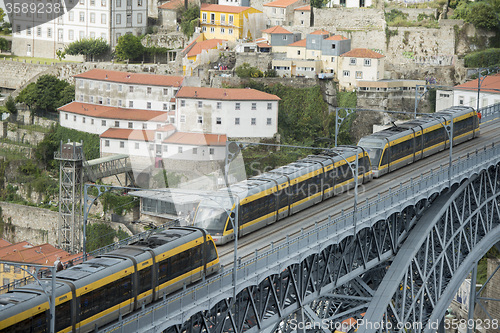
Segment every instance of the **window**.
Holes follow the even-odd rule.
[[[106,6],[106,0],[101,0],[101,6],[104,7]]]
[[[251,125],[256,125],[256,118],[251,118]]]
[[[163,88],[163,95],[168,95],[168,89],[167,88]]]
[[[90,96],[90,102],[93,103],[94,101],[94,96]]]
[[[133,128],[133,122],[128,122],[128,128],[131,129]]]
[[[220,14],[220,18],[221,24],[225,24],[226,18],[225,14]]]
[[[80,101],[83,102],[84,101],[84,97],[83,94],[80,94]]]
[[[92,117],[91,121],[91,125],[94,125],[94,119]]]
[[[267,110],[272,110],[272,103],[267,103]]]
[[[235,104],[235,110],[240,110],[240,104],[241,103],[237,102]]]
[[[371,66],[371,59],[364,59],[364,66]]]
[[[120,141],[120,148],[124,148],[124,141]]]
[[[119,121],[115,121],[114,126],[114,127],[119,128],[119,123],[120,125]]]
[[[207,18],[207,14],[208,13],[204,12],[202,14],[202,22],[205,22],[206,24]]]
[[[103,99],[104,98],[100,97],[98,99],[98,104],[102,105],[103,103]]]
[[[346,70],[343,71],[343,76],[345,77],[349,77],[350,76],[350,72]]]
[[[336,47],[336,44],[332,44],[331,47],[333,49],[337,48]]]
[[[47,37],[51,38],[50,37],[52,36],[52,32],[51,28],[48,28],[47,31]]]
[[[134,86],[129,86],[129,92],[134,92]]]
[[[221,117],[217,117],[216,120],[216,124],[220,125],[222,122]]]
[[[121,92],[122,90],[122,85],[118,85],[118,91]]]
[[[459,105],[464,105],[464,97],[463,96],[459,96]]]
[[[235,125],[239,125],[240,123],[240,118],[236,117],[238,118],[235,118]]]
[[[233,33],[233,29],[228,29],[228,34],[232,35]]]
[[[202,124],[203,122],[203,116],[198,116],[197,119],[197,123]]]
[[[66,112],[65,117],[65,119],[68,120],[68,114]]]
[[[79,20],[80,22],[84,22],[85,20],[85,13],[83,12],[79,12]]]
[[[211,33],[214,33],[215,32],[215,28],[213,27],[211,27],[210,30]]]
[[[283,35],[282,38],[283,40],[287,40],[288,35],[287,37],[287,35]]]
[[[84,117],[82,117],[82,123],[85,123],[86,122],[86,118]]]
[[[220,28],[221,34],[225,34],[225,28]]]
[[[116,24],[119,24],[117,25],[121,24],[121,14],[116,14]]]
[[[90,13],[90,23],[95,23],[95,13]]]
[[[21,33],[21,26],[20,25],[16,25],[16,33],[19,33],[17,34]]]
[[[142,129],[145,129],[143,130],[147,129],[147,123],[143,123],[142,125]]]
[[[105,147],[109,147],[110,145],[110,141],[109,140],[105,140]]]
[[[137,23],[140,24],[142,23],[142,13],[138,13],[137,16]]]
[[[128,24],[132,24],[132,16],[131,14],[127,14],[126,19],[126,23]]]
[[[355,74],[356,79],[362,79],[363,75],[362,71],[356,71]]]
[[[198,101],[198,108],[201,108],[203,105],[202,101]]]
[[[110,105],[111,103],[110,98],[107,98],[106,101],[106,105]]]
[[[197,148],[193,148],[192,151],[193,154],[197,154]]]
[[[297,55],[300,55],[301,53],[299,49],[297,52]]]
[[[252,103],[251,105],[251,109],[254,110],[256,110],[256,103]]]
[[[139,7],[143,5],[143,1],[141,0],[137,0],[137,4]]]
[[[183,153],[183,151],[182,147],[178,147],[178,153]]]
[[[37,27],[37,36],[40,37],[41,37],[42,33],[42,31],[41,27]]]
[[[95,0],[90,0],[90,4],[91,6],[95,6]]]
[[[111,87],[110,83],[107,83],[106,86],[106,90],[109,91]]]
[[[147,109],[151,109],[151,105],[152,107],[151,103],[152,102],[147,102]]]
[[[134,147],[136,150],[139,149],[139,144],[137,141],[134,146],[136,147]]]
[[[185,115],[180,115],[180,122],[183,123],[185,122]]]
[[[185,107],[185,100],[181,100],[181,107]]]
[[[101,122],[101,126],[106,126],[106,120],[102,120]]]
[[[356,65],[356,58],[350,58],[350,65]]]
[[[217,109],[221,109],[222,107],[222,102],[217,102]]]
[[[272,125],[272,118],[267,118],[267,123],[265,124],[269,125]]]
[[[168,104],[167,103],[163,103],[163,110],[168,110]]]
[[[118,100],[118,107],[121,107],[122,105],[122,100]]]
[[[101,14],[101,24],[106,24],[106,14]]]
[[[129,101],[129,107],[132,108],[133,106],[133,101]]]
[[[214,148],[209,148],[209,154],[212,155],[214,154]]]
[[[229,24],[232,25],[234,20],[234,15],[229,15],[228,18],[229,18],[228,21]]]

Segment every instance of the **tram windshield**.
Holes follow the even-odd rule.
[[[378,168],[379,164],[380,164],[380,160],[383,149],[381,142],[377,141],[361,140],[358,144],[358,146],[360,146],[364,148],[368,154],[371,162],[372,168]]]
[[[218,233],[222,233],[225,225],[228,218],[228,213],[220,208],[208,207],[199,207],[195,217],[194,226],[202,228],[208,231],[213,231]]]

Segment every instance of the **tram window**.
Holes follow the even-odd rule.
[[[207,244],[209,248],[208,257],[208,262],[210,262],[217,259],[217,254],[214,242],[212,241],[208,241]]]
[[[170,267],[170,258],[160,261],[159,266],[158,283],[161,284],[167,281],[168,281],[168,273],[167,269],[169,265]]]
[[[353,178],[351,167],[346,163],[337,168],[336,167],[337,175],[336,183],[337,185],[346,181]]]
[[[251,202],[245,204],[241,206],[241,214],[240,225],[254,220],[260,217],[268,214],[275,211],[276,207],[276,195],[273,193],[255,200]]]
[[[70,300],[60,304],[56,306],[56,331],[59,331],[72,325],[71,320],[73,316],[71,313],[71,304]]]
[[[393,146],[391,146],[391,161],[393,162],[413,154],[413,140],[409,139],[407,140],[399,143]]]
[[[382,166],[383,165],[387,165],[389,160],[388,155],[389,157],[389,148],[386,148],[384,151],[382,156],[380,165]]]
[[[148,267],[138,271],[138,283],[139,285],[138,290],[138,294],[140,294],[152,288],[152,276],[151,272],[152,266]]]
[[[170,258],[170,264],[168,267],[168,279],[173,279],[193,270],[195,268],[201,266],[202,261],[201,254],[201,244],[193,248],[191,248],[175,255]]]

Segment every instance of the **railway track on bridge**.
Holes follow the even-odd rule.
[[[354,201],[354,190],[352,189],[347,192],[328,199],[316,205],[243,237],[238,239],[238,257],[243,259],[255,255],[256,251],[260,252],[268,250],[275,244],[285,241],[287,236],[292,237],[313,227],[315,223],[328,219],[329,214],[332,218],[341,214],[342,210],[347,211],[352,210]],[[382,177],[361,185],[358,189],[358,204],[367,200],[387,193],[391,188],[395,188],[408,183],[422,174],[422,170],[429,170],[424,174],[448,165],[449,150],[447,149],[439,153],[423,159]],[[453,161],[463,157],[495,142],[498,137],[498,129],[492,123],[481,126],[481,133],[480,137],[453,147]],[[232,242],[218,247],[221,263],[226,267],[232,267],[233,259],[234,244]],[[496,144],[500,144],[499,140]]]

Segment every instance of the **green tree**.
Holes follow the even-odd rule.
[[[15,116],[16,114],[17,116],[17,109],[16,105],[15,100],[10,94],[6,101],[5,106],[6,108],[9,112],[10,113]]]
[[[264,74],[258,68],[251,66],[247,63],[244,63],[240,66],[236,67],[235,71],[239,78],[252,78],[263,77]]]
[[[23,103],[30,109],[33,113],[36,107],[37,95],[37,91],[36,84],[35,82],[31,82],[16,96],[15,101],[19,103]]]
[[[116,57],[121,60],[133,60],[143,55],[144,51],[144,47],[141,42],[140,38],[130,34],[126,34],[118,38],[118,43],[115,50]]]
[[[325,4],[328,3],[328,0],[311,0],[311,6],[316,8],[320,8],[324,7]]]
[[[59,61],[62,61],[63,58],[64,60],[66,53],[64,50],[58,49],[56,52],[56,56],[58,57]]]
[[[500,26],[499,12],[495,8],[499,5],[495,2],[493,6],[491,3],[485,1],[475,2],[461,1],[455,10],[452,18],[457,19],[462,19],[466,22],[470,23],[479,28],[490,30],[498,29]]]
[[[94,61],[95,57],[103,55],[107,53],[110,49],[108,44],[104,39],[100,38],[96,39],[94,38],[84,38],[69,44],[65,49],[66,54],[71,55],[83,55],[86,61],[90,60]]]
[[[187,7],[183,6],[178,8],[177,12],[180,19],[180,26],[182,31],[186,37],[190,38],[194,33],[195,27],[199,25],[200,12],[200,8],[195,5]]]
[[[9,49],[9,45],[8,41],[4,38],[1,38],[0,36],[0,51],[4,51]]]

